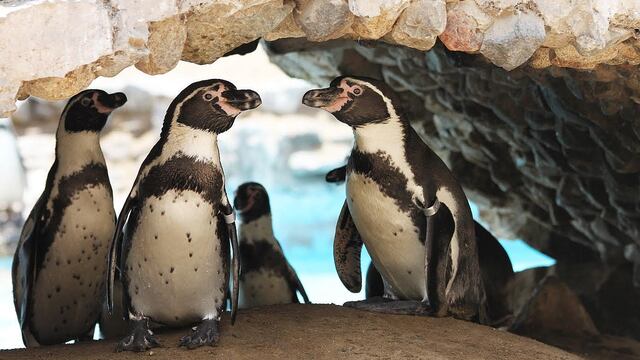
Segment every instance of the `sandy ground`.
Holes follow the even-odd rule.
[[[0,359],[7,360],[30,359],[138,359],[150,356],[155,359],[286,359],[335,359],[339,358],[360,359],[532,359],[579,359],[579,357],[533,340],[483,326],[447,318],[437,319],[433,318],[375,314],[331,305],[288,305],[244,311],[240,312],[235,326],[230,325],[227,316],[223,321],[221,341],[217,347],[206,347],[191,351],[175,347],[179,338],[189,330],[159,332],[158,337],[164,347],[143,354],[127,353],[113,353],[115,341],[99,341],[77,345],[64,345],[41,348],[0,351]]]

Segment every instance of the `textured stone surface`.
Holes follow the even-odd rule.
[[[595,336],[599,334],[590,316],[575,293],[563,282],[556,276],[551,275],[546,277],[541,281],[519,313],[510,329],[513,332],[535,338],[543,334],[558,333],[580,337]]]
[[[422,50],[430,50],[438,36],[450,50],[483,54],[496,65],[509,70],[519,66],[542,68],[551,66],[590,69],[600,64],[640,64],[640,2],[636,0],[396,0],[88,0],[77,1],[55,0],[15,0],[0,2],[0,50],[4,56],[0,60],[0,115],[6,116],[15,110],[14,99],[36,94],[47,99],[58,99],[71,96],[97,76],[113,76],[123,69],[134,64],[141,70],[150,74],[168,72],[179,59],[202,64],[212,62],[234,48],[262,37],[271,40],[283,38],[305,38],[316,42],[335,39],[378,40]]]
[[[193,351],[177,347],[178,341],[189,329],[155,331],[163,347],[142,353],[114,353],[115,340],[82,343],[77,345],[60,345],[36,348],[0,351],[2,360],[49,359],[83,360],[88,359],[167,359],[174,360],[191,359],[195,360],[226,359],[370,359],[430,359],[437,360],[498,359],[521,360],[529,359],[552,360],[577,360],[581,357],[530,339],[488,327],[450,318],[439,318],[377,314],[331,305],[295,305],[271,306],[239,311],[235,325],[231,326],[227,315],[222,318],[220,342],[216,347],[204,346]]]

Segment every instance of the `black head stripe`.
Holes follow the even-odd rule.
[[[270,214],[270,202],[268,194],[265,188],[261,184],[253,182],[248,182],[239,186],[236,191],[236,195],[234,201],[234,205],[244,223],[247,223],[257,219],[264,215]]]
[[[65,130],[69,132],[80,132],[84,131],[95,132],[99,132],[105,125],[109,114],[98,112],[93,103],[92,96],[96,93],[101,94],[106,92],[100,90],[90,89],[81,92],[73,96],[68,102],[63,113],[65,117],[63,120]],[[83,101],[83,99],[87,99],[92,100],[89,102]]]
[[[216,87],[219,89],[220,83],[227,88],[236,88],[233,84],[227,81],[219,79],[208,79],[191,84],[181,91],[168,108],[163,125],[162,134],[167,134],[169,130],[175,112],[178,111],[178,105],[181,105],[179,110],[180,112],[177,121],[195,129],[218,133],[228,130],[233,124],[235,117],[229,116],[217,103],[220,98],[215,98],[209,101],[204,100],[202,95],[210,88]]]

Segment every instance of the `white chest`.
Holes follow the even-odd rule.
[[[419,230],[414,225],[409,215],[401,210],[396,204],[394,200],[383,193],[375,182],[357,173],[351,173],[347,179],[347,201],[352,218],[374,263],[385,279],[390,284],[395,295],[399,298],[421,300],[426,296],[426,292],[424,272],[424,247],[418,238]]]
[[[128,291],[135,313],[151,317],[154,321],[171,325],[182,325],[201,320],[208,316],[217,318],[225,300],[227,282],[225,265],[229,261],[223,250],[222,241],[228,241],[217,237],[217,219],[218,211],[197,192],[171,190],[159,197],[153,196],[143,202],[137,227],[131,236],[131,248],[127,257]]]
[[[32,322],[34,328],[42,338],[56,339],[63,341],[83,335],[95,322],[99,314],[106,271],[106,258],[110,242],[115,229],[115,219],[112,198],[107,188],[101,184],[74,194],[71,205],[66,208],[56,235],[45,257],[34,288],[34,311]]]

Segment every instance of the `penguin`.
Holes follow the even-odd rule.
[[[72,340],[91,340],[101,309],[101,300],[104,295],[104,281],[107,269],[105,261],[115,228],[115,212],[113,206],[112,191],[103,154],[99,142],[99,135],[111,112],[125,103],[127,99],[123,93],[109,94],[101,90],[85,90],[70,99],[63,110],[56,133],[55,161],[48,174],[44,191],[32,209],[23,227],[12,265],[12,274],[15,308],[22,331],[23,342],[27,347],[62,343]]]
[[[507,286],[514,276],[512,264],[508,255],[504,248],[496,238],[482,225],[474,219],[474,229],[478,250],[478,258],[487,300],[487,314],[491,326],[503,326],[512,320],[512,311],[508,302]],[[371,262],[366,273],[365,298],[369,299],[384,296],[384,283],[382,277]],[[346,179],[346,165],[334,169],[328,172],[325,177],[326,182],[337,184],[343,183]]]
[[[239,264],[234,212],[226,194],[224,173],[221,165],[217,139],[218,135],[230,129],[238,115],[243,111],[256,108],[262,103],[259,94],[250,90],[239,90],[230,82],[218,79],[210,79],[193,83],[180,92],[170,105],[165,116],[159,140],[142,163],[132,188],[119,215],[109,257],[108,306],[113,311],[114,286],[117,274],[123,285],[123,310],[130,323],[130,333],[116,345],[116,351],[142,351],[160,345],[149,327],[149,322],[172,327],[195,326],[190,334],[181,338],[179,345],[190,349],[205,345],[215,345],[219,338],[219,320],[225,309],[230,267],[230,242],[234,254],[232,266],[233,283],[231,319],[234,323],[237,307]]]
[[[340,121],[352,127],[355,140],[346,169],[346,199],[339,216],[334,239],[334,260],[340,280],[353,293],[361,290],[360,256],[362,245],[366,246],[375,267],[384,280],[384,302],[367,300],[347,303],[345,305],[368,310],[406,314],[449,316],[483,323],[487,321],[486,298],[478,260],[478,253],[470,207],[461,187],[443,161],[421,140],[401,111],[399,98],[384,82],[364,77],[342,76],[333,80],[328,88],[311,90],[303,96],[303,104],[328,111]]]
[[[242,265],[240,279],[239,308],[245,308],[278,304],[299,303],[296,291],[301,293],[305,303],[310,303],[309,299],[303,286],[295,271],[285,258],[283,251],[273,232],[271,212],[269,198],[267,191],[260,183],[248,182],[239,186],[235,193],[234,206],[240,218],[239,235],[240,258]]]

